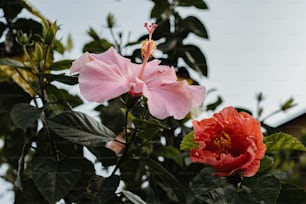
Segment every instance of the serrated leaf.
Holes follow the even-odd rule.
[[[16,127],[17,127],[24,130],[24,132],[27,128],[32,126],[34,122],[38,120],[42,111],[42,109],[39,109],[27,103],[21,103],[14,105],[14,106],[11,111],[10,116],[12,120]]]
[[[67,59],[66,60],[62,60],[52,63],[50,67],[51,70],[55,70],[55,71],[68,69],[70,68],[72,63],[75,60],[71,60]]]
[[[140,160],[148,167],[150,174],[154,175],[160,178],[164,185],[165,185],[171,189],[179,202],[184,203],[185,199],[184,195],[182,191],[182,188],[180,184],[175,177],[162,166],[160,164],[153,160],[146,158]]]
[[[62,198],[71,190],[78,180],[80,174],[80,170],[74,166],[76,166],[75,162],[67,159],[58,162],[53,159],[55,158],[47,157],[34,157],[32,164],[32,178],[34,182],[38,189],[41,193],[50,203],[54,203]]]
[[[131,203],[136,204],[146,204],[146,202],[142,200],[139,196],[131,192],[126,190],[122,190],[122,193]]]
[[[100,146],[104,146],[106,142],[110,141],[114,139],[116,135],[108,128],[91,117],[86,114],[79,112],[64,112],[48,120],[48,126],[58,135],[74,143],[75,143],[87,146],[94,146],[92,147]]]
[[[299,151],[306,151],[306,147],[296,138],[290,135],[285,133],[279,132],[280,133],[275,133],[269,136],[264,137],[264,142],[266,146],[267,150],[266,149],[267,152],[280,151],[286,151],[290,150]]]
[[[198,146],[198,144],[194,142],[194,132],[192,131],[186,135],[183,139],[180,145],[180,150],[188,150],[188,151],[192,148],[197,148]]]

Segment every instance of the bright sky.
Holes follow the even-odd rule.
[[[292,110],[289,115],[294,115],[306,107],[306,93],[302,90],[306,85],[306,30],[304,24],[306,20],[306,1],[300,0],[217,0],[206,0],[210,10],[181,9],[182,16],[195,15],[203,21],[208,31],[210,40],[201,40],[193,37],[189,40],[200,46],[205,54],[209,67],[209,79],[203,82],[207,89],[217,88],[217,92],[223,96],[225,103],[221,106],[232,105],[255,110],[256,104],[255,93],[263,92],[267,99],[263,102],[267,114],[273,111],[283,102],[290,97],[294,98],[299,105]],[[153,4],[149,1],[125,0],[118,1],[114,0],[93,0],[89,1],[79,0],[56,0],[50,1],[30,0],[43,14],[52,20],[56,20],[61,26],[60,35],[65,39],[70,32],[73,37],[75,45],[73,52],[64,57],[75,58],[80,56],[82,46],[91,39],[85,34],[90,26],[97,30],[100,34],[110,39],[110,35],[106,27],[106,17],[108,13],[114,14],[117,21],[116,33],[123,31],[126,38],[129,31],[131,35],[131,39],[135,39],[144,34],[143,23],[150,20],[149,13]],[[270,124],[276,124],[289,116],[281,114],[272,120]],[[207,102],[214,100],[214,96],[208,96]]]
[[[255,110],[256,105],[255,94],[261,92],[265,95],[267,99],[263,102],[267,114],[273,111],[283,102],[290,97],[294,98],[299,105],[288,114],[292,116],[306,109],[306,24],[306,1],[300,0],[206,0],[210,10],[196,10],[192,9],[182,10],[183,16],[194,15],[203,20],[210,36],[209,40],[199,40],[194,37],[189,40],[201,47],[207,59],[209,66],[209,80],[203,80],[203,84],[209,89],[216,88],[226,101],[222,106],[233,105]],[[131,31],[131,39],[135,39],[144,34],[143,23],[149,20],[149,13],[153,5],[151,1],[127,0],[92,0],[88,1],[82,0],[54,0],[50,1],[34,0],[29,0],[35,7],[51,20],[56,20],[61,26],[60,34],[64,41],[69,33],[71,33],[75,44],[73,52],[64,57],[71,58],[76,58],[80,56],[82,46],[91,39],[85,34],[89,27],[92,27],[110,40],[108,31],[105,27],[107,14],[112,12],[117,20],[116,32],[124,31],[124,37]],[[281,114],[270,121],[273,126],[289,116]],[[207,103],[215,98],[208,96]]]

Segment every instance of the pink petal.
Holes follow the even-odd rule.
[[[130,88],[128,83],[127,76],[124,75],[121,70],[117,65],[110,65],[106,64],[101,61],[97,60],[92,60],[94,61],[89,62],[80,70],[79,83],[81,92],[84,97],[89,101],[99,102],[103,102],[108,100],[119,96],[129,91]]]
[[[70,69],[70,74],[78,72],[81,70],[82,66],[88,62],[89,62],[94,58],[92,58],[90,53],[87,52],[82,55],[76,60],[72,63],[72,65]]]
[[[156,86],[157,84],[168,83],[172,83],[177,81],[177,76],[176,76],[174,68],[172,67],[161,65],[159,65],[160,61],[156,60],[153,60],[148,63],[145,69],[142,80],[149,86]],[[138,72],[140,71],[139,69]]]
[[[144,87],[143,94],[147,99],[148,107],[151,114],[157,118],[161,119],[165,119],[167,117],[172,116],[176,119],[183,119],[187,114],[190,110],[192,105],[192,98],[191,100],[192,95],[187,83],[188,82],[182,81],[178,81],[180,82],[176,82],[169,84],[159,84],[161,85],[156,84],[156,87]]]
[[[197,107],[201,105],[203,102],[205,98],[205,94],[206,90],[205,87],[201,86],[191,85],[188,87],[190,87],[192,94],[192,105],[193,107]]]

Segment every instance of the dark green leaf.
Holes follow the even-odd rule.
[[[191,32],[200,37],[208,39],[208,35],[204,25],[203,24],[199,19],[193,16],[188,16],[187,18],[183,19],[182,24],[183,22],[184,28],[186,28]]]
[[[194,132],[192,131],[186,135],[183,139],[180,145],[180,150],[188,150],[188,151],[192,148],[197,148],[198,146],[198,144],[194,142]]]
[[[260,163],[260,167],[259,171],[264,171],[272,167],[273,163],[273,158],[268,156],[266,156],[262,159],[261,159]]]
[[[281,191],[276,203],[279,204],[291,203],[294,204],[305,204],[306,202],[306,193],[304,189],[300,187],[290,184],[282,184],[281,189]]]
[[[74,76],[68,76],[64,74],[45,74],[46,77],[50,82],[55,81],[63,83],[69,85],[74,85],[78,84],[78,77]]]
[[[83,52],[98,53],[100,53],[104,52],[112,46],[114,45],[105,39],[99,39],[101,40],[92,41],[84,45],[83,50]]]
[[[20,0],[9,0],[7,1],[0,1],[0,7],[3,10],[6,17],[12,20],[13,19],[20,13],[24,6],[24,3]]]
[[[275,133],[269,136],[264,137],[264,142],[266,146],[267,150],[266,149],[267,152],[280,151],[286,151],[290,150],[301,151],[306,151],[306,147],[296,138],[290,135],[285,133],[279,132],[280,133]]]
[[[88,148],[90,152],[92,152],[102,164],[104,166],[111,166],[116,164],[117,162],[117,156],[115,152],[108,148],[104,147],[100,147],[94,148],[95,147],[92,147]]]
[[[137,128],[141,129],[140,130],[137,135],[142,138],[151,138],[158,134],[164,127],[160,124],[160,121],[154,119],[152,120],[141,120],[136,118],[132,120],[134,121],[133,122]]]
[[[14,200],[14,204],[26,204],[24,203],[31,204],[29,203],[49,204],[49,203],[41,194],[35,185],[35,184],[32,179],[27,179],[23,181],[23,190],[16,190],[15,198]]]
[[[157,4],[158,3],[155,3],[151,11],[150,17],[152,18],[156,18],[162,16],[163,13],[167,13],[170,12],[170,3],[169,5],[168,1],[162,1]]]
[[[13,27],[18,30],[19,29],[23,31],[25,33],[31,34],[33,33],[38,34],[42,33],[42,28],[41,24],[36,21],[32,19],[19,18],[13,23]]]
[[[2,37],[4,31],[6,30],[7,26],[5,23],[1,22],[0,23],[0,37]]]
[[[206,110],[209,111],[210,110],[215,111],[217,107],[223,103],[223,101],[221,97],[219,95],[217,99],[215,102],[214,102],[210,104],[208,104]]]
[[[21,103],[17,104],[13,107],[10,115],[12,120],[16,127],[23,129],[25,131],[28,127],[32,126],[34,122],[38,120],[42,111],[42,109],[39,109],[26,103]]]
[[[272,175],[268,174],[261,174],[263,175],[258,175],[253,177],[247,178],[246,178],[242,181],[242,185],[240,191],[236,191],[232,201],[234,203],[261,203],[266,204],[275,203],[279,195],[281,188],[281,183],[279,179]]]
[[[202,0],[177,0],[178,4],[178,6],[193,6],[199,9],[208,9],[207,4]]]
[[[0,58],[0,63],[1,65],[5,65],[18,68],[22,68],[26,70],[29,70],[29,68],[25,67],[21,62],[10,58]]]
[[[117,175],[111,175],[110,177],[103,179],[101,183],[98,187],[98,194],[102,201],[108,201],[115,193],[115,192],[119,185],[120,181],[120,177]]]
[[[64,197],[73,187],[79,179],[80,171],[78,168],[75,168],[76,164],[75,161],[66,159],[61,161],[56,162],[53,158],[47,157],[34,157],[32,164],[32,177],[36,186],[41,193],[50,203],[54,203]]]
[[[162,166],[158,163],[157,162],[147,158],[142,158],[141,162],[143,162],[149,169],[150,174],[154,175],[160,178],[164,185],[165,185],[171,189],[176,197],[177,201],[184,203],[185,199],[184,195],[182,191],[182,187],[181,186],[175,177]]]
[[[205,57],[201,50],[197,47],[193,45],[184,45],[184,46],[180,48],[180,55],[189,66],[196,71],[205,76],[207,76],[207,65]]]
[[[54,109],[56,109],[59,111],[71,110],[72,108],[82,104],[83,102],[79,95],[71,95],[68,91],[64,89],[60,89],[55,86],[51,85],[48,85],[46,88],[47,93],[49,101],[50,102],[49,107],[53,107],[53,111],[58,112]],[[53,106],[58,106],[60,105],[64,107],[55,107]]]
[[[67,60],[62,60],[52,63],[50,67],[51,70],[63,70],[68,69],[70,68],[72,63],[75,60],[71,60],[65,59]]]
[[[141,199],[142,198],[137,195],[131,192],[126,190],[122,190],[123,195],[132,203],[135,204],[146,204],[146,202]]]
[[[83,113],[79,112],[64,112],[48,120],[48,124],[51,129],[58,135],[74,143],[75,143],[87,146],[104,146],[106,142],[113,140],[116,135],[112,131],[102,124],[97,121],[93,118]]]
[[[103,124],[110,128],[113,131],[117,134],[119,134],[123,129],[125,120],[121,110],[120,110],[123,106],[123,104],[119,97],[115,99],[108,101],[108,105],[103,105],[105,104],[100,105],[95,108],[95,111],[99,111],[100,112],[99,116]]]
[[[217,177],[213,176],[214,170],[210,168],[204,168],[190,183],[191,190],[192,190],[196,197],[200,200],[205,203],[226,203],[226,197],[225,193],[227,188],[234,188],[226,181],[225,177]]]
[[[179,166],[183,166],[183,158],[179,150],[173,146],[164,146],[156,150],[156,155],[161,156],[168,159],[171,159],[176,162]]]
[[[0,131],[0,135],[5,135],[10,133],[12,129],[11,127],[12,123],[10,119],[10,113],[12,108],[15,104],[22,103],[29,103],[32,98],[17,85],[18,84],[12,83],[0,83],[0,122],[1,126]]]

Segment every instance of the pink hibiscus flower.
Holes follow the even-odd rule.
[[[81,93],[88,101],[103,102],[117,97],[127,92],[132,96],[143,96],[147,98],[147,103],[149,111],[153,116],[159,119],[164,119],[172,115],[176,119],[183,119],[191,109],[193,107],[201,105],[204,99],[206,89],[202,86],[189,85],[186,81],[178,81],[173,67],[159,65],[160,61],[156,60],[148,61],[154,52],[155,48],[155,42],[151,40],[151,36],[157,24],[149,25],[145,24],[148,30],[150,38],[143,43],[143,48],[142,52],[144,60],[143,64],[132,63],[129,59],[123,57],[116,52],[114,48],[110,48],[106,52],[99,54],[94,54],[86,53],[74,62],[69,73],[74,73],[79,72],[79,84]]]

